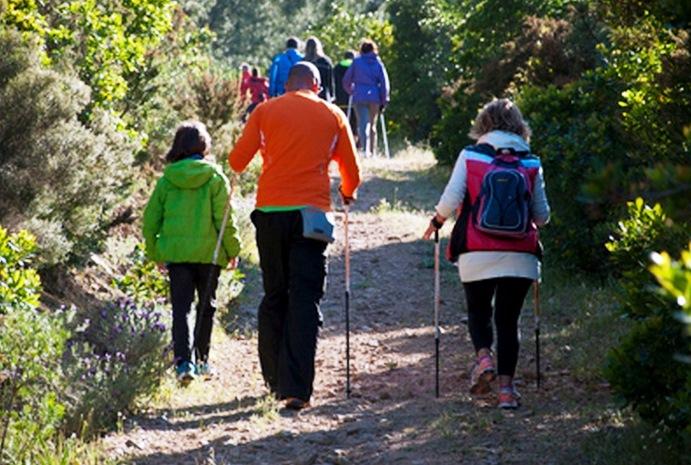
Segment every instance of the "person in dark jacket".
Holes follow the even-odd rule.
[[[372,40],[364,39],[360,46],[360,56],[354,59],[352,64],[346,72],[344,77],[343,86],[344,90],[353,97],[352,102],[357,116],[360,147],[364,152],[365,157],[373,156],[376,152],[377,140],[377,122],[379,115],[389,103],[389,81],[385,66],[379,57],[376,44]]]
[[[279,96],[285,93],[285,87],[290,70],[294,64],[303,59],[303,55],[297,50],[299,42],[297,38],[293,37],[289,37],[286,42],[286,50],[278,54],[273,58],[269,73],[269,97],[274,97]]]
[[[318,94],[320,98],[332,103],[335,97],[334,72],[333,74],[334,67],[330,58],[324,54],[321,42],[316,37],[312,36],[307,39],[305,46],[305,51],[304,60],[313,63],[317,68],[319,72],[321,81],[321,87]]]
[[[173,343],[177,380],[185,385],[197,376],[211,377],[214,373],[208,361],[213,321],[216,308],[216,289],[221,268],[235,269],[241,246],[237,228],[231,211],[229,211],[224,230],[222,226],[226,211],[230,187],[228,179],[218,165],[207,158],[210,152],[211,139],[203,123],[194,121],[181,124],[177,130],[172,147],[165,158],[169,163],[158,181],[144,211],[143,228],[146,256],[168,272],[173,316]],[[190,328],[189,318],[197,292],[198,300],[195,328]],[[223,233],[221,246],[216,253],[216,247],[221,229]]]
[[[349,113],[349,122],[356,141],[357,141],[357,120],[355,114],[355,112],[351,107],[349,112],[349,94],[343,89],[343,79],[346,72],[351,65],[355,57],[355,53],[353,50],[349,50],[344,53],[343,59],[337,63],[334,67],[335,102],[347,115]]]

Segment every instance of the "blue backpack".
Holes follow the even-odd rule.
[[[528,230],[530,219],[530,203],[532,198],[526,173],[521,168],[521,157],[529,155],[510,148],[502,148],[495,152],[492,147],[482,144],[482,152],[492,151],[493,159],[483,177],[479,194],[473,206],[472,213],[473,224],[477,230],[490,235],[501,236],[507,238],[523,238]]]

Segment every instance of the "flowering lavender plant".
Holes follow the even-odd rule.
[[[73,398],[76,399],[69,425],[76,430],[98,432],[112,428],[119,414],[135,408],[137,401],[148,397],[156,393],[165,370],[172,364],[168,315],[164,310],[164,302],[151,302],[139,303],[127,297],[107,303],[82,324],[75,336],[68,344],[65,371],[70,374]]]

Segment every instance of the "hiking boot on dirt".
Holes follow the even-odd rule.
[[[310,407],[310,403],[308,401],[304,401],[298,398],[289,397],[286,400],[285,407],[286,409],[299,411]]]
[[[515,409],[519,407],[521,395],[516,390],[512,385],[507,387],[500,387],[498,395],[498,408],[505,409]]]
[[[178,382],[182,385],[187,385],[196,378],[195,368],[195,364],[189,361],[184,361],[176,367],[176,378]]]
[[[200,377],[206,380],[212,379],[216,374],[215,368],[211,366],[208,362],[202,362],[196,365],[195,374]]]
[[[496,378],[496,371],[494,363],[490,355],[486,355],[479,358],[471,374],[471,382],[470,393],[477,395],[486,394],[492,391],[490,383]]]

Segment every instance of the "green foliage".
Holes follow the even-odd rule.
[[[565,8],[570,4],[579,5],[583,2],[538,2],[530,0],[502,1],[462,2],[456,8],[458,18],[462,18],[456,33],[451,39],[453,44],[452,55],[453,60],[447,78],[454,82],[445,88],[439,103],[442,115],[431,134],[436,157],[443,164],[452,165],[461,149],[471,141],[466,135],[479,108],[494,97],[506,96],[512,97],[522,90],[516,86],[529,79],[540,85],[563,85],[568,82],[592,61],[594,45],[590,44],[593,29],[582,25],[589,25],[587,8]],[[561,19],[568,18],[568,24]]]
[[[673,261],[667,252],[655,253],[651,256],[654,263],[649,269],[666,292],[674,298],[683,311],[680,315],[680,319],[689,326],[689,335],[691,335],[691,242],[688,250],[682,250],[680,261]]]
[[[335,2],[331,0],[301,0],[277,2],[270,0],[257,0],[253,2],[242,0],[218,0],[207,12],[205,20],[218,37],[214,47],[217,57],[235,67],[239,66],[242,62],[248,62],[264,70],[268,69],[274,55],[284,50],[285,43],[287,36],[296,36],[304,40],[308,33],[313,33],[324,25],[329,29],[335,25],[331,17],[335,11],[349,11],[344,15],[337,13],[338,17],[344,20],[346,25],[353,25],[353,19],[362,18],[365,22],[364,27],[369,28],[370,17],[368,13],[376,12],[384,4],[384,0],[343,0]],[[326,52],[333,59],[347,49],[356,48],[362,36],[355,37],[350,43],[341,39],[322,37],[317,34],[325,46]],[[324,31],[328,36],[331,32]]]
[[[31,236],[26,232],[8,235],[6,230],[0,226],[0,285],[1,293],[0,311],[0,463],[32,463],[37,457],[33,445],[47,442],[55,435],[61,424],[66,407],[56,395],[64,390],[60,367],[60,360],[67,335],[66,325],[69,315],[63,311],[48,313],[37,309],[37,296],[40,292],[41,285],[35,271],[30,268],[32,256],[36,246]]]
[[[138,243],[130,256],[130,266],[125,275],[113,280],[113,286],[120,290],[126,295],[138,302],[159,302],[164,301],[168,298],[169,292],[169,284],[165,275],[158,269],[156,264],[146,259],[145,252],[145,248],[143,243]]]
[[[170,28],[174,3],[169,0],[120,0],[98,1],[94,0],[66,1],[44,5],[33,1],[9,0],[9,10],[2,18],[2,23],[24,31],[36,33],[47,50],[46,57],[54,62],[67,57],[75,65],[81,79],[94,90],[93,98],[95,105],[107,107],[124,98],[128,88],[128,76],[141,72],[145,64],[146,54],[161,42]]]
[[[378,46],[380,56],[386,65],[391,56],[393,41],[391,24],[382,20],[381,14],[374,12],[354,12],[343,3],[333,3],[330,7],[330,11],[317,22],[309,25],[306,31],[306,35],[313,35],[319,38],[323,45],[326,54],[336,63],[341,59],[345,51],[351,49],[357,52],[362,38],[373,39]]]
[[[0,225],[0,315],[6,314],[10,311],[32,310],[38,306],[41,289],[40,277],[36,271],[28,266],[33,257],[36,250],[35,238],[26,231],[11,234]]]
[[[392,121],[399,127],[401,135],[414,142],[428,139],[435,122],[441,117],[437,101],[441,95],[442,88],[449,84],[449,77],[458,73],[453,69],[454,38],[459,32],[463,25],[462,15],[445,0],[394,0],[387,5],[393,28],[393,43],[392,58],[387,65],[390,77],[392,92],[390,113]]]
[[[691,425],[691,364],[685,364],[680,360],[679,355],[688,354],[689,342],[676,315],[678,311],[674,299],[662,295],[655,287],[653,277],[647,270],[647,260],[654,248],[659,247],[677,250],[688,238],[685,229],[668,222],[666,216],[659,205],[649,208],[640,199],[629,204],[629,218],[620,223],[619,237],[614,239],[607,245],[621,275],[619,282],[621,291],[619,299],[623,316],[635,320],[634,329],[609,351],[604,373],[620,402],[632,407],[643,419],[651,424],[665,426],[670,433],[678,433]]]
[[[650,254],[661,248],[669,250],[678,250],[688,238],[685,228],[670,222],[659,204],[649,208],[640,197],[634,202],[629,202],[628,218],[619,222],[619,230],[606,245],[607,249],[611,254],[610,258],[620,276],[619,285],[622,291],[620,302],[623,314],[627,317],[639,320],[644,320],[652,316],[668,315],[669,311],[668,303],[662,300],[657,292],[652,292],[654,282],[647,270]]]
[[[39,67],[36,49],[22,42],[18,33],[0,32],[0,42],[5,53],[0,58],[0,103],[4,110],[0,116],[0,144],[3,148],[0,159],[0,222],[33,232],[40,246],[42,263],[50,265],[63,262],[71,256],[78,256],[102,235],[116,206],[127,196],[132,176],[132,146],[122,133],[116,131],[115,123],[103,112],[95,111],[89,126],[80,123],[76,117],[88,102],[88,89],[78,80]]]
[[[65,426],[67,430],[91,434],[113,429],[119,416],[135,408],[137,400],[145,399],[157,391],[164,373],[172,364],[169,344],[169,330],[164,320],[164,309],[162,305],[150,303],[138,303],[130,299],[119,299],[95,311],[93,316],[87,319],[71,341],[64,360],[63,368],[70,382],[70,398],[76,399],[69,411]]]

